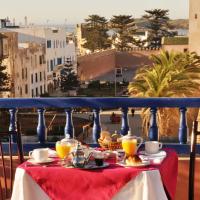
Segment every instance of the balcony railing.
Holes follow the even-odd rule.
[[[66,114],[66,122],[64,132],[65,134],[69,134],[72,138],[74,135],[74,130],[72,116],[74,108],[81,107],[88,107],[93,110],[94,118],[94,122],[92,134],[94,144],[97,144],[97,141],[100,136],[101,129],[100,114],[101,109],[106,108],[121,108],[122,115],[121,132],[122,135],[126,135],[129,129],[128,116],[128,110],[130,107],[139,108],[150,108],[150,117],[149,132],[148,134],[149,140],[158,140],[158,128],[156,118],[157,108],[167,107],[170,108],[179,108],[180,112],[180,118],[179,129],[173,131],[177,131],[178,136],[179,140],[179,144],[166,144],[166,146],[172,146],[180,152],[185,153],[189,151],[189,145],[187,145],[188,138],[188,130],[186,116],[187,108],[200,108],[200,98],[122,98],[32,98],[28,99],[22,98],[17,98],[13,99],[11,98],[5,99],[7,98],[0,99],[0,108],[4,108],[9,109],[10,117],[10,122],[9,131],[16,131],[17,115],[17,108],[36,108],[38,112],[38,118],[37,133],[39,144],[24,144],[24,149],[28,151],[29,150],[37,146],[51,146],[55,144],[46,142],[46,136],[45,113],[45,108],[63,108],[63,110]],[[13,138],[13,142],[15,142],[15,138]],[[198,146],[198,151],[200,150]]]

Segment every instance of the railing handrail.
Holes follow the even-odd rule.
[[[200,97],[198,98],[168,98],[164,97],[160,98],[149,98],[115,97],[97,98],[89,97],[68,97],[64,98],[0,98],[0,108],[47,108],[51,107],[58,108],[88,107],[95,108],[114,108],[141,107],[149,107],[153,108],[166,107],[179,107],[177,108],[186,107],[200,107]]]

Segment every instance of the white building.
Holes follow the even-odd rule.
[[[24,28],[19,28],[14,30],[19,33],[18,38],[18,39],[20,43],[32,42],[44,45],[46,57],[46,62],[45,62],[47,74],[46,73],[47,79],[47,88],[48,92],[52,92],[53,90],[53,71],[56,66],[64,64],[68,61],[72,62],[75,66],[76,67],[77,60],[76,56],[75,45],[72,41],[66,42],[66,32],[64,28],[57,28],[37,27],[28,27]]]

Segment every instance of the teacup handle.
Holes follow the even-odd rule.
[[[29,153],[29,157],[32,158],[34,157],[32,157],[33,151],[30,151]]]
[[[138,150],[140,146],[141,146],[143,142],[143,138],[139,137],[137,137],[137,140],[139,140],[139,145],[137,146],[137,150]]]
[[[159,149],[162,149],[162,143],[159,143]]]

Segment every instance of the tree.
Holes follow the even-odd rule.
[[[200,85],[199,81],[200,77],[200,57],[193,53],[177,53],[164,51],[157,55],[153,55],[151,58],[153,62],[153,66],[145,66],[137,71],[132,83],[129,84],[128,89],[131,96],[144,97],[189,97],[199,95],[199,89]],[[169,135],[174,133],[174,130],[177,130],[178,124],[179,113],[178,109],[159,108],[157,113],[158,117],[159,130],[161,135]],[[143,109],[142,113],[144,133],[147,134],[148,127],[149,121],[149,109]]]
[[[116,15],[112,17],[111,20],[110,19],[112,29],[114,29],[116,33],[113,37],[114,45],[118,48],[124,48],[129,47],[132,45],[130,44],[135,44],[135,40],[133,39],[133,35],[135,32],[136,28],[134,20],[132,16],[130,15]]]
[[[89,15],[87,19],[85,19],[86,24],[83,27],[84,37],[86,40],[86,41],[83,46],[83,47],[88,49],[92,51],[93,52],[96,50],[106,49],[106,48],[110,47],[110,44],[107,26],[107,19],[98,15]]]
[[[74,71],[73,67],[70,63],[70,65],[65,65],[63,69],[61,70],[60,87],[62,92],[68,92],[66,91],[71,90],[79,86],[80,83],[79,82],[78,77]]]
[[[146,20],[144,27],[148,29],[150,33],[149,36],[148,41],[149,41],[151,46],[156,47],[160,47],[161,45],[161,40],[163,36],[171,36],[171,33],[168,31],[169,27],[169,23],[168,10],[158,9],[155,9],[151,10],[145,10],[146,14],[142,18]]]
[[[2,61],[4,60],[0,59],[0,92],[9,91],[10,89],[10,78],[7,72],[6,73],[6,68],[8,68],[4,65],[3,65]]]

